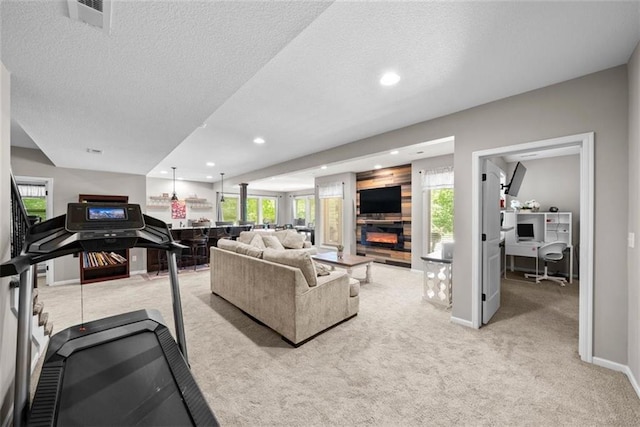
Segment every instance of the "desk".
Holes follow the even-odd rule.
[[[514,256],[533,257],[536,261],[536,274],[539,274],[539,262],[538,251],[539,247],[547,243],[553,243],[551,242],[546,242],[524,241],[525,242],[507,243],[505,245],[505,264],[506,262],[506,256],[511,255],[510,264],[510,271],[514,272]],[[572,283],[573,279],[573,246],[568,244],[567,249],[569,249],[569,283]],[[506,268],[504,277],[506,278]]]

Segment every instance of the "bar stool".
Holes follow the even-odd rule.
[[[194,272],[199,264],[209,265],[209,252],[208,235],[203,229],[190,229],[188,230],[183,230],[180,243],[188,247],[181,255],[181,259],[189,261],[193,263]]]

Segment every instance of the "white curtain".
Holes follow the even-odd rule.
[[[422,187],[424,190],[429,189],[450,188],[454,186],[454,175],[453,166],[447,166],[424,171],[422,174]]]
[[[22,197],[46,197],[46,190],[45,186],[41,185],[19,184],[18,186],[19,192]]]
[[[319,199],[335,198],[343,198],[343,192],[344,182],[333,182],[331,183],[325,183],[319,184],[318,189]]]

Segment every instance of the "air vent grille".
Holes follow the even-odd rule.
[[[103,1],[101,0],[78,0],[78,2],[97,11],[102,12],[103,12]]]

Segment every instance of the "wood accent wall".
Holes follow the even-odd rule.
[[[411,164],[359,173],[356,176],[356,188],[357,192],[356,203],[358,212],[356,222],[357,254],[372,257],[378,262],[410,267],[411,263],[411,210],[412,206],[411,191]],[[402,202],[402,214],[360,215],[360,205],[359,192],[363,189],[379,188],[387,186],[401,186]],[[361,244],[361,229],[367,222],[385,224],[402,222],[404,242],[404,249],[400,250],[389,248],[365,246]]]

